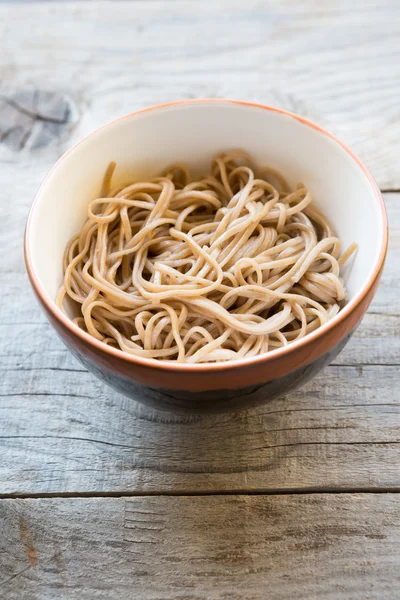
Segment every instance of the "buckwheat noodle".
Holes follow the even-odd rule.
[[[346,291],[340,275],[340,265],[357,249],[354,244],[340,257],[340,242],[327,218],[311,202],[311,193],[301,184],[291,191],[282,175],[271,169],[255,169],[246,153],[232,152],[217,157],[212,163],[211,173],[193,181],[184,166],[171,166],[162,177],[109,190],[115,163],[110,165],[105,175],[101,197],[89,203],[88,218],[81,231],[68,244],[63,258],[64,278],[56,301],[61,308],[67,295],[79,309],[79,316],[72,320],[96,339],[130,354],[147,358],[192,363],[227,361],[254,356],[288,344],[307,335],[334,317],[346,300]]]

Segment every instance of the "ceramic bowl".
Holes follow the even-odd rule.
[[[210,412],[243,409],[285,394],[308,380],[339,353],[364,315],[376,291],[385,258],[387,243],[387,219],[383,201],[375,181],[360,160],[335,137],[310,121],[276,108],[238,101],[205,99],[172,103],[153,107],[122,117],[100,128],[74,146],[53,167],[37,193],[28,220],[25,239],[25,254],[28,273],[35,292],[48,318],[63,341],[84,366],[115,389],[140,402],[162,409]],[[62,259],[64,248],[71,237],[78,232],[85,221],[88,203],[98,195],[106,167],[112,160],[117,162],[116,179],[139,180],[156,175],[171,162],[183,162],[196,171],[204,171],[216,153],[233,148],[245,149],[258,162],[279,169],[293,185],[301,180],[312,192],[315,202],[332,221],[344,248],[354,241],[358,244],[357,254],[346,266],[343,273],[350,300],[336,317],[309,335],[287,346],[253,358],[227,363],[190,365],[177,364],[136,357],[105,345],[80,329],[55,304],[56,294],[62,280]]]

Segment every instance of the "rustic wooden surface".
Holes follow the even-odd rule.
[[[354,598],[392,600],[398,599],[400,564],[398,545],[400,534],[400,507],[397,494],[368,495],[313,494],[309,495],[177,497],[84,499],[57,499],[3,500],[0,506],[0,517],[8,524],[0,539],[0,556],[4,557],[0,583],[1,598],[32,600],[45,598],[61,600],[83,600],[119,598],[214,600],[296,599],[301,600],[349,600]]]
[[[1,177],[0,274],[0,598],[8,600],[120,598],[255,599],[397,599],[400,582],[399,533],[400,467],[400,168],[400,77],[400,5],[397,0],[344,2],[231,0],[194,2],[143,1],[108,2],[0,3],[0,173]],[[312,119],[336,133],[367,162],[385,195],[391,229],[388,261],[377,297],[349,345],[319,377],[295,394],[245,413],[206,417],[176,416],[146,409],[106,388],[72,358],[44,319],[29,288],[22,258],[22,234],[32,197],[50,166],[75,140],[114,117],[157,102],[202,96],[235,97],[278,105]]]

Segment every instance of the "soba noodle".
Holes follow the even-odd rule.
[[[110,165],[105,175],[101,197],[89,203],[87,220],[80,233],[73,237],[66,248],[63,262],[64,278],[56,301],[61,308],[67,295],[80,313],[73,322],[99,340],[133,355],[154,359],[192,363],[227,361],[254,356],[288,344],[312,332],[336,315],[346,299],[346,291],[340,275],[340,242],[327,218],[311,202],[311,193],[301,184],[291,191],[282,175],[271,169],[256,169],[244,152],[231,152],[217,157],[212,163],[211,173],[193,181],[184,166],[171,166],[162,177],[109,190],[115,163]],[[353,244],[342,256],[346,261],[355,248]]]

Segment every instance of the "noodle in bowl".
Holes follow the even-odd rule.
[[[205,100],[174,103],[123,117],[97,131],[76,146],[59,161],[42,186],[33,206],[26,230],[25,253],[29,276],[43,308],[63,340],[84,365],[119,391],[160,409],[218,411],[247,407],[281,395],[310,378],[341,350],[373,298],[383,265],[387,242],[387,223],[382,199],[370,174],[349,150],[317,126],[277,109],[232,101]]]
[[[245,153],[235,152],[218,156],[213,162],[212,173],[193,182],[184,166],[172,166],[162,177],[109,190],[110,181],[115,164],[111,163],[105,178],[101,198],[93,200],[88,206],[88,219],[80,233],[71,239],[64,256],[64,281],[57,298],[60,308],[66,295],[78,304],[82,315],[73,321],[97,339],[136,356],[191,363],[224,361],[251,357],[300,339],[335,316],[347,295],[339,273],[340,265],[357,248],[353,244],[340,259],[340,243],[329,221],[311,203],[311,193],[301,184],[292,192],[282,175],[267,168],[257,171]],[[277,181],[276,188],[268,179]]]

